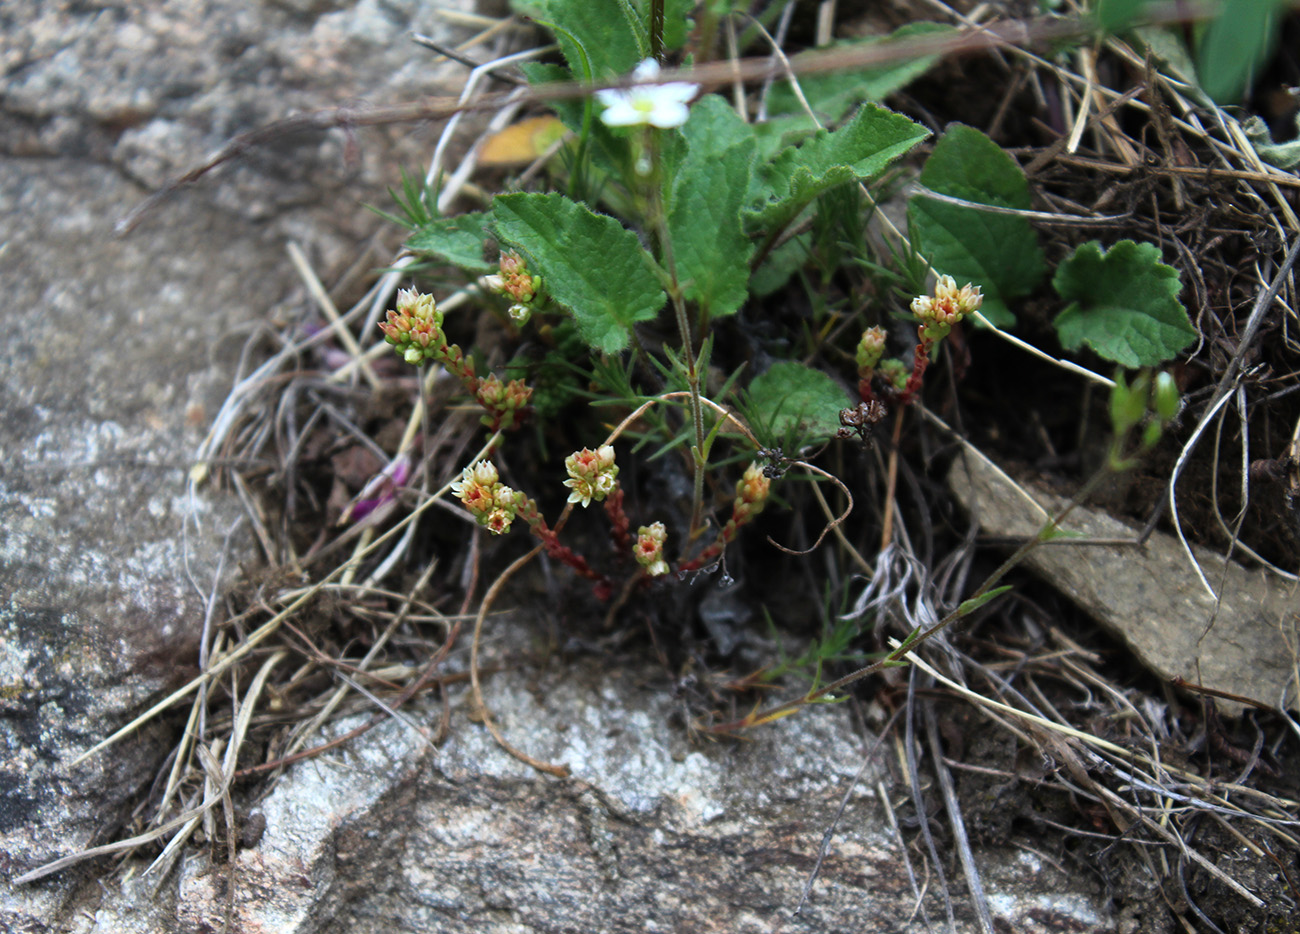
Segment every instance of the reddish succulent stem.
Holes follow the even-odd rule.
[[[461,381],[470,394],[476,396],[479,388],[479,380],[475,373],[473,361],[466,358],[458,345],[444,343],[443,351],[439,356],[444,367]]]
[[[930,350],[936,342],[922,337],[915,348],[913,371],[909,377],[904,389],[896,399],[899,406],[905,405],[911,402],[920,390],[925,372],[928,366]]]
[[[526,521],[534,535],[543,543],[548,556],[567,565],[579,575],[594,582],[597,596],[605,600],[613,590],[613,583],[604,575],[594,570],[584,557],[561,543],[556,532],[549,528],[533,500],[529,499],[518,510],[518,515]]]
[[[735,537],[740,526],[733,516],[723,528],[716,540],[695,557],[680,564],[679,571],[694,571],[709,564],[719,557],[725,548]]]
[[[630,557],[632,553],[632,545],[630,533],[630,522],[623,508],[624,498],[624,491],[619,485],[605,498],[604,505],[611,522],[611,536],[616,548],[621,555]]]

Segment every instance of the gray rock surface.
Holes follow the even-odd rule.
[[[1032,550],[1025,563],[1066,594],[1131,649],[1142,663],[1167,681],[1177,677],[1217,690],[1300,711],[1296,654],[1300,649],[1300,597],[1295,584],[1265,570],[1251,570],[1197,546],[1193,553],[1221,594],[1218,602],[1203,589],[1176,537],[1155,531],[1142,547],[1072,544],[1065,540]],[[1034,490],[1032,495],[1046,513],[1037,511],[1005,476],[973,456],[957,461],[949,476],[949,484],[964,507],[975,515],[983,531],[995,536],[1024,539],[1037,534],[1045,516],[1066,504],[1062,498]],[[1104,513],[1079,506],[1062,527],[1087,539],[1135,539],[1138,531]],[[1242,704],[1220,699],[1220,708],[1236,714]]]
[[[392,932],[728,931],[924,931],[896,840],[889,832],[875,790],[881,770],[869,769],[855,782],[863,751],[846,707],[821,708],[783,721],[745,743],[693,745],[669,721],[675,705],[660,669],[610,671],[579,661],[547,674],[512,669],[493,676],[485,699],[510,739],[534,756],[569,766],[570,779],[543,777],[503,752],[483,727],[468,721],[459,703],[448,742],[433,752],[408,728],[391,721],[340,751],[295,766],[260,806],[267,823],[258,844],[239,854],[235,872],[236,931],[274,931],[280,934],[386,934]],[[984,851],[982,864],[994,914],[1017,931],[1108,931],[1103,900],[1028,852]],[[111,897],[73,930],[143,934],[218,928],[226,914],[228,868],[197,852],[182,866],[173,906],[142,917],[133,893]],[[796,918],[794,910],[841,797],[850,790],[849,803],[808,904]],[[977,931],[968,903],[957,898],[958,931]],[[945,916],[933,890],[924,901],[932,920]],[[514,629],[501,642],[518,643],[528,632]],[[440,715],[436,708],[415,719],[428,724]]]
[[[0,344],[0,825],[0,872],[6,880],[53,858],[115,837],[166,751],[172,725],[157,724],[75,771],[67,762],[192,671],[204,597],[212,579],[237,510],[220,495],[189,502],[183,485],[192,450],[228,390],[249,325],[298,295],[297,279],[283,257],[287,240],[297,238],[324,269],[337,269],[355,257],[355,241],[380,225],[359,202],[381,202],[409,128],[316,134],[271,145],[162,204],[127,240],[113,239],[113,224],[167,177],[216,150],[230,136],[299,110],[412,97],[437,89],[450,72],[428,67],[429,53],[403,39],[410,28],[447,32],[428,4],[321,4],[298,11],[269,4],[169,2],[113,6],[14,0],[0,12]],[[71,874],[0,897],[0,930],[42,929],[67,900],[79,877]]]

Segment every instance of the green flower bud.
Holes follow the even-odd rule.
[[[1180,395],[1175,380],[1169,372],[1161,372],[1155,377],[1154,400],[1154,406],[1157,416],[1162,424],[1169,423],[1177,414],[1181,404]]]
[[[897,391],[901,392],[905,389],[910,375],[910,370],[902,361],[895,358],[889,358],[880,363],[878,371],[885,381]]]
[[[1126,385],[1122,374],[1117,374],[1115,386],[1112,392],[1110,402],[1110,411],[1113,431],[1118,436],[1124,435],[1142,420],[1147,410],[1147,394],[1149,386],[1149,377],[1144,373],[1138,375],[1131,385]]]
[[[864,332],[857,348],[856,357],[856,362],[859,374],[868,373],[876,367],[882,357],[885,344],[886,335],[883,329],[877,326],[869,329]]]

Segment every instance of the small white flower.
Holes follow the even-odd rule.
[[[471,475],[475,483],[487,487],[493,487],[499,480],[499,475],[497,470],[491,462],[484,460],[473,466]]]
[[[609,89],[596,92],[596,96],[606,109],[601,115],[602,122],[609,126],[651,125],[663,129],[682,126],[690,115],[686,104],[701,90],[698,84],[682,82],[650,84],[659,74],[659,65],[652,59],[648,59],[639,64],[633,74],[633,79],[639,85],[626,89]]]

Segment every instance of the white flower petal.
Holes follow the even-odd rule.
[[[662,99],[675,100],[681,103],[688,103],[699,91],[701,86],[697,84],[684,82],[672,82],[657,86],[657,93]]]
[[[636,109],[628,99],[625,97],[607,106],[606,110],[601,115],[601,121],[608,126],[625,126],[638,125],[644,123],[644,113]]]
[[[689,116],[689,111],[685,103],[673,102],[659,104],[646,118],[646,122],[653,126],[662,129],[674,128],[684,125]]]
[[[652,58],[647,58],[638,64],[634,71],[632,76],[635,81],[640,82],[650,82],[660,74],[660,67],[657,61]]]

